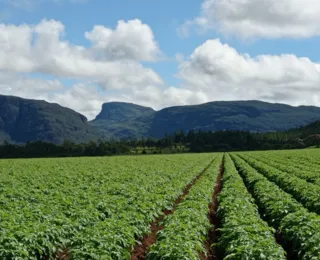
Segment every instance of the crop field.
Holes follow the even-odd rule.
[[[157,260],[264,259],[268,260],[295,259],[315,260],[320,258],[320,151],[316,149],[305,150],[193,154],[108,157],[4,160],[0,160],[0,259],[45,259]]]

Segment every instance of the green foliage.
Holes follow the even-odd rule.
[[[103,104],[102,110],[93,121],[89,122],[96,130],[101,138],[118,138],[116,139],[130,138],[130,139],[148,136],[150,125],[156,112],[150,108],[128,103],[118,102],[111,102]]]
[[[278,152],[273,151],[267,152],[253,152],[246,154],[249,155],[256,160],[266,163],[270,166],[274,167],[283,172],[285,172],[307,181],[315,184],[320,185],[320,170],[312,159],[312,149],[310,153],[304,151],[304,152],[292,150],[285,153],[283,151],[280,157]],[[299,160],[296,160],[297,156],[299,156]]]
[[[165,228],[158,233],[157,242],[152,246],[148,255],[148,259],[153,260],[166,260],[177,259],[196,260],[200,259],[199,254],[207,254],[205,245],[207,238],[208,230],[212,228],[208,218],[209,210],[208,205],[211,201],[214,188],[214,184],[217,178],[219,171],[219,166],[223,155],[217,155],[212,165],[208,169],[197,183],[193,186],[183,202],[179,204],[174,214],[167,216],[162,223]]]
[[[91,123],[82,115],[70,109],[58,105],[37,100],[30,100],[14,97],[0,95],[0,143],[7,141],[11,143],[21,144],[40,141],[48,143],[61,144],[68,140],[76,144],[103,141],[114,139],[133,149],[140,146],[155,146],[164,153],[189,151],[198,152],[285,149],[302,148],[320,145],[319,122],[313,122],[319,119],[320,108],[312,107],[293,107],[285,105],[253,101],[214,102],[193,106],[171,107],[159,111],[133,104],[118,102],[105,103],[100,114]],[[73,156],[82,154],[80,149],[76,154],[68,153],[63,156]],[[60,156],[46,151],[47,156]],[[283,132],[283,131],[295,127],[299,128]],[[187,149],[178,150],[179,145]],[[304,127],[300,127],[312,122],[314,123]]]
[[[54,157],[59,157],[94,156],[105,156],[125,154],[130,154],[130,148],[128,145],[121,142],[115,141],[104,142],[99,139],[97,143],[92,141],[85,144],[77,144],[70,141],[66,141],[61,145],[57,145],[50,143],[40,141],[30,142],[24,145],[18,145],[10,144],[6,142],[0,145],[0,158],[31,158]]]
[[[280,189],[276,184],[270,181],[242,159],[241,156],[247,159],[246,152],[238,155],[232,154],[232,157],[239,172],[244,179],[246,184],[253,195],[258,205],[263,217],[267,220],[269,224],[275,227],[280,233],[285,242],[292,247],[294,253],[298,255],[298,257],[304,260],[319,259],[320,253],[319,243],[320,225],[320,218],[317,214],[309,212],[289,194]],[[314,153],[314,159],[318,158],[318,154]],[[279,153],[280,155],[286,152]]]
[[[280,131],[303,126],[320,119],[319,115],[320,109],[316,107],[296,107],[280,104],[274,104],[257,101],[222,101],[218,102],[210,102],[205,104],[190,106],[183,106],[166,108],[156,113],[151,126],[149,136],[162,137],[166,133],[172,133],[181,130],[188,131],[192,129],[201,129],[202,131],[237,130],[264,132],[275,131]]]
[[[38,259],[42,257],[49,257],[54,260],[57,250],[69,249],[73,259],[106,259],[119,260],[130,259],[130,253],[138,239],[149,232],[150,223],[161,214],[164,208],[170,209],[176,199],[182,192],[185,186],[200,173],[205,166],[212,160],[212,155],[188,155],[154,156],[150,155],[145,157],[112,157],[14,160],[0,160],[0,259]]]
[[[31,100],[8,96],[0,95],[0,141],[9,141],[17,143],[25,143],[29,141],[34,141],[38,140],[60,144],[65,140],[71,140],[77,143],[84,142],[91,140],[96,140],[97,136],[94,129],[88,124],[86,117],[68,108],[63,107],[57,104],[54,104],[38,100]]]
[[[314,107],[293,107],[288,105],[267,103],[258,101],[233,101],[225,102],[212,102],[204,104],[191,106],[182,106],[166,108],[159,111],[153,111],[152,109],[132,104],[117,102],[105,103],[100,114],[90,124],[97,128],[102,137],[127,138],[138,138],[152,136],[150,137],[161,138],[167,134],[171,134],[182,130],[185,132],[192,130],[213,131],[228,130],[237,130],[257,132],[269,132],[280,131],[303,126],[320,119],[319,114],[320,108]],[[298,134],[294,132],[289,134],[292,138]],[[313,132],[303,131],[303,134]],[[271,135],[274,139],[277,135]],[[278,136],[282,135],[281,132]]]
[[[303,259],[320,259],[320,219],[318,215],[301,210],[289,215],[282,220],[281,225],[281,232],[284,233],[287,239],[290,243],[294,245],[298,244],[302,244],[303,246],[297,255],[303,255]]]
[[[165,227],[157,235],[157,241],[151,247],[147,257],[156,260],[187,259],[196,260],[206,255],[208,230],[214,228],[210,223],[208,217],[209,210],[208,205],[212,200],[212,194],[219,170],[222,154],[186,154],[184,155],[163,155],[48,159],[0,160],[0,259],[55,259],[59,252],[70,254],[72,259],[92,259],[123,260],[131,258],[131,253],[137,241],[150,232],[150,224],[162,214],[164,209],[172,210],[176,200],[183,192],[186,186],[210,164],[208,168],[177,207],[173,214],[164,218],[161,224]],[[225,259],[285,259],[285,254],[274,238],[275,231],[281,239],[281,244],[290,248],[289,253],[298,259],[307,260],[320,259],[320,218],[318,210],[318,201],[319,187],[316,173],[320,166],[320,157],[317,150],[304,150],[269,152],[238,152],[225,156],[225,168],[222,191],[218,197],[219,205],[217,214],[221,221],[220,237],[216,245],[223,251]],[[97,143],[89,143],[88,152],[106,148],[103,141]],[[64,142],[63,149],[73,151],[75,145],[71,142]],[[180,132],[176,137],[181,143],[189,137]],[[27,144],[28,149],[34,149],[33,145]],[[194,132],[189,138],[196,138]]]
[[[320,186],[310,183],[305,180],[299,178],[294,175],[279,170],[262,162],[260,162],[252,158],[245,156],[241,156],[248,164],[260,172],[265,176],[271,181],[277,184],[280,188],[289,193],[298,201],[302,203],[306,208],[320,215]]]
[[[274,229],[270,228],[267,223],[261,219],[253,198],[247,190],[240,176],[234,166],[228,154],[225,159],[225,170],[223,180],[223,188],[218,198],[219,202],[219,208],[217,213],[222,222],[222,228],[220,228],[221,236],[219,240],[219,245],[225,253],[224,259],[276,259],[278,260],[287,258],[284,251],[276,242],[274,238]]]

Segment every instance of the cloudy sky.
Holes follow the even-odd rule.
[[[100,110],[102,103],[110,101],[126,101],[148,106],[158,109],[174,105],[195,104],[218,100],[247,100],[254,99],[298,105],[320,105],[320,0],[164,0],[159,1],[139,0],[0,0],[0,94],[12,95],[35,99],[42,99],[69,107],[92,119]]]

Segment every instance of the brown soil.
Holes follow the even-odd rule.
[[[66,248],[68,249],[64,249],[63,251],[58,252],[56,259],[59,260],[67,260],[71,259],[71,254],[69,250],[71,249]]]
[[[219,204],[218,200],[217,199],[218,195],[221,191],[223,186],[224,162],[224,156],[223,158],[220,167],[219,174],[216,181],[212,198],[212,202],[208,205],[210,212],[209,210],[208,218],[210,222],[214,227],[215,228],[210,229],[208,233],[207,250],[208,253],[207,256],[201,254],[201,258],[204,260],[211,260],[222,259],[223,257],[216,247],[211,247],[211,245],[218,242],[218,239],[220,235],[220,233],[218,229],[220,228],[220,221],[216,214]]]
[[[71,255],[70,248],[67,248],[63,250],[58,252],[55,259],[58,260],[67,260],[71,259]],[[46,260],[48,260],[51,259],[47,256],[46,256],[40,259]]]
[[[282,235],[278,230],[275,235],[276,242],[281,246],[282,246],[285,251],[286,251],[287,255],[287,259],[290,260],[299,260],[302,258],[298,256],[297,252],[294,251],[291,244],[285,243],[287,242],[283,239]]]
[[[164,217],[170,215],[174,213],[177,207],[184,199],[189,193],[190,190],[193,185],[199,180],[212,164],[214,162],[213,161],[195,178],[194,178],[192,182],[186,186],[182,194],[176,199],[172,210],[166,210],[168,209],[163,210],[163,214],[159,217],[151,224],[151,229],[150,227],[151,233],[149,234],[144,236],[141,242],[137,242],[131,255],[131,260],[142,260],[146,259],[146,256],[148,252],[149,247],[155,243],[157,239],[157,234],[159,231],[164,229],[164,226],[159,224],[163,221]]]

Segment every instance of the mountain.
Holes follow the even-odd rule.
[[[119,102],[108,102],[110,103],[105,103],[102,105],[102,109],[100,113],[96,116],[95,120],[104,120],[111,123],[124,121],[143,116],[146,115],[153,114],[156,112],[151,108],[142,106],[131,103]]]
[[[103,104],[101,111],[94,120],[88,122],[85,116],[60,105],[38,100],[32,100],[0,95],[0,142],[6,141],[18,143],[39,140],[61,144],[65,140],[70,140],[77,143],[100,139],[119,138],[162,137],[166,134],[182,130],[186,132],[190,130],[245,130],[257,132],[267,132],[280,131],[303,126],[320,119],[320,108],[309,106],[294,107],[282,104],[275,104],[258,101],[230,101],[212,102],[199,105],[169,107],[156,112],[151,108],[123,102],[112,102]]]
[[[71,140],[75,142],[86,142],[89,140],[93,140],[97,139],[95,131],[87,122],[87,118],[84,116],[72,110],[56,104],[49,103],[44,101],[24,99],[16,97],[0,95],[0,142],[6,141],[18,143],[24,143],[30,141],[39,140],[56,143],[61,143],[65,140]]]
[[[94,120],[89,123],[98,131],[98,133],[102,139],[111,137],[118,138],[136,138],[144,136],[148,136],[150,125],[156,113],[152,108],[146,107],[141,106],[129,103],[117,102],[110,102],[102,105],[102,109],[101,111]]]
[[[121,138],[138,137],[161,137],[168,133],[182,130],[186,131],[193,130],[215,131],[220,130],[244,130],[260,132],[280,131],[300,127],[320,119],[320,108],[311,106],[301,106],[297,107],[281,104],[276,104],[258,101],[219,101],[198,105],[169,107],[156,112],[151,109],[131,104],[119,103],[105,103],[100,114],[91,124],[99,129],[99,132],[108,135]]]

